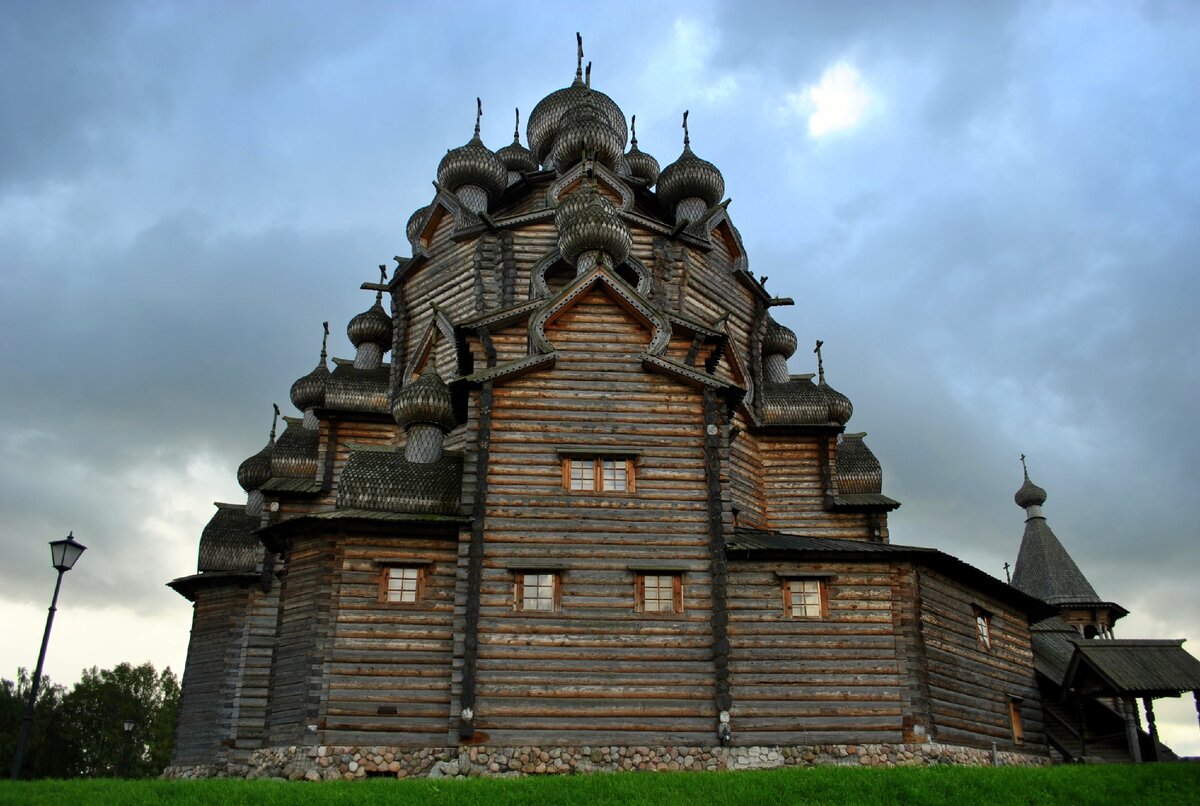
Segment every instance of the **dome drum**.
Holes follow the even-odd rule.
[[[681,200],[676,206],[675,213],[675,218],[677,223],[686,220],[689,222],[694,223],[701,220],[705,212],[709,207],[701,197],[692,196]]]
[[[439,425],[429,423],[413,422],[406,430],[405,459],[413,463],[426,464],[438,461],[442,457],[444,436],[442,429]]]

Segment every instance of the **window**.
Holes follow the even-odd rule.
[[[679,613],[683,611],[682,590],[682,575],[678,573],[647,573],[638,575],[636,584],[637,604],[639,611],[647,613]]]
[[[634,486],[633,461],[627,457],[599,456],[588,457],[582,456],[572,456],[563,458],[563,484],[566,489],[574,491],[618,492],[633,492]]]
[[[791,578],[784,580],[784,599],[785,613],[791,618],[821,618],[827,616],[827,599],[824,579],[816,578]]]
[[[973,608],[975,617],[977,638],[981,647],[986,650],[990,650],[991,646],[991,627],[992,613],[977,606]]]
[[[514,588],[514,606],[516,610],[551,612],[557,610],[559,587],[559,578],[557,573],[549,572],[517,572]]]
[[[1023,744],[1023,728],[1021,718],[1021,712],[1022,698],[1013,696],[1009,698],[1009,707],[1013,741],[1015,745],[1019,746]]]
[[[422,568],[417,566],[390,566],[384,568],[381,581],[381,597],[384,601],[396,603],[414,603],[418,601],[422,592],[423,580]]]

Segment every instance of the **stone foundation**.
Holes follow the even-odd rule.
[[[463,778],[629,771],[732,770],[829,765],[876,767],[955,765],[986,766],[993,764],[993,753],[988,749],[930,743],[922,744],[883,744],[723,747],[604,746],[600,747],[490,747],[412,748],[395,747],[293,746],[253,750],[246,764],[167,767],[163,778],[243,777],[317,781],[380,777]],[[995,761],[999,766],[1042,766],[1051,764],[1049,756],[998,750]]]

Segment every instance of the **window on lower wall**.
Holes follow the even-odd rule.
[[[558,610],[559,592],[559,574],[552,572],[540,571],[536,572],[517,572],[514,587],[514,608],[521,611],[550,612]]]
[[[785,613],[792,618],[822,618],[828,616],[826,580],[821,578],[791,578],[783,580],[784,604]]]
[[[992,638],[992,613],[978,606],[973,606],[973,610],[975,618],[977,640],[982,649],[990,650]]]
[[[1023,701],[1021,697],[1011,696],[1009,700],[1010,719],[1014,744],[1018,746],[1023,745],[1023,728],[1021,716],[1021,708]]]
[[[678,573],[643,573],[637,575],[636,584],[637,610],[647,613],[683,613],[682,584],[682,575]]]
[[[634,461],[628,457],[600,456],[570,456],[563,459],[563,484],[566,489],[574,491],[615,492],[634,492]]]
[[[424,579],[423,568],[419,566],[387,566],[383,568],[381,579],[381,599],[386,602],[399,603],[414,603],[419,600],[422,592]]]

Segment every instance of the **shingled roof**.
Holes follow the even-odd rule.
[[[381,511],[452,515],[457,514],[461,497],[462,455],[446,454],[435,462],[419,463],[408,461],[400,449],[374,447],[359,447],[351,452],[340,477],[337,498],[337,507]]]
[[[1023,591],[1055,605],[1072,604],[1104,603],[1100,597],[1050,528],[1043,516],[1037,515],[1028,518],[1013,575],[1012,584]]]
[[[217,511],[203,530],[199,545],[197,572],[252,572],[256,568],[262,549],[254,533],[260,525],[260,517],[247,515],[245,505],[216,502]]]
[[[1065,679],[1073,679],[1086,668],[1095,673],[1116,693],[1127,696],[1173,696],[1183,692],[1200,690],[1200,661],[1182,648],[1183,639],[1156,640],[1150,639],[1110,639],[1079,642]]]

